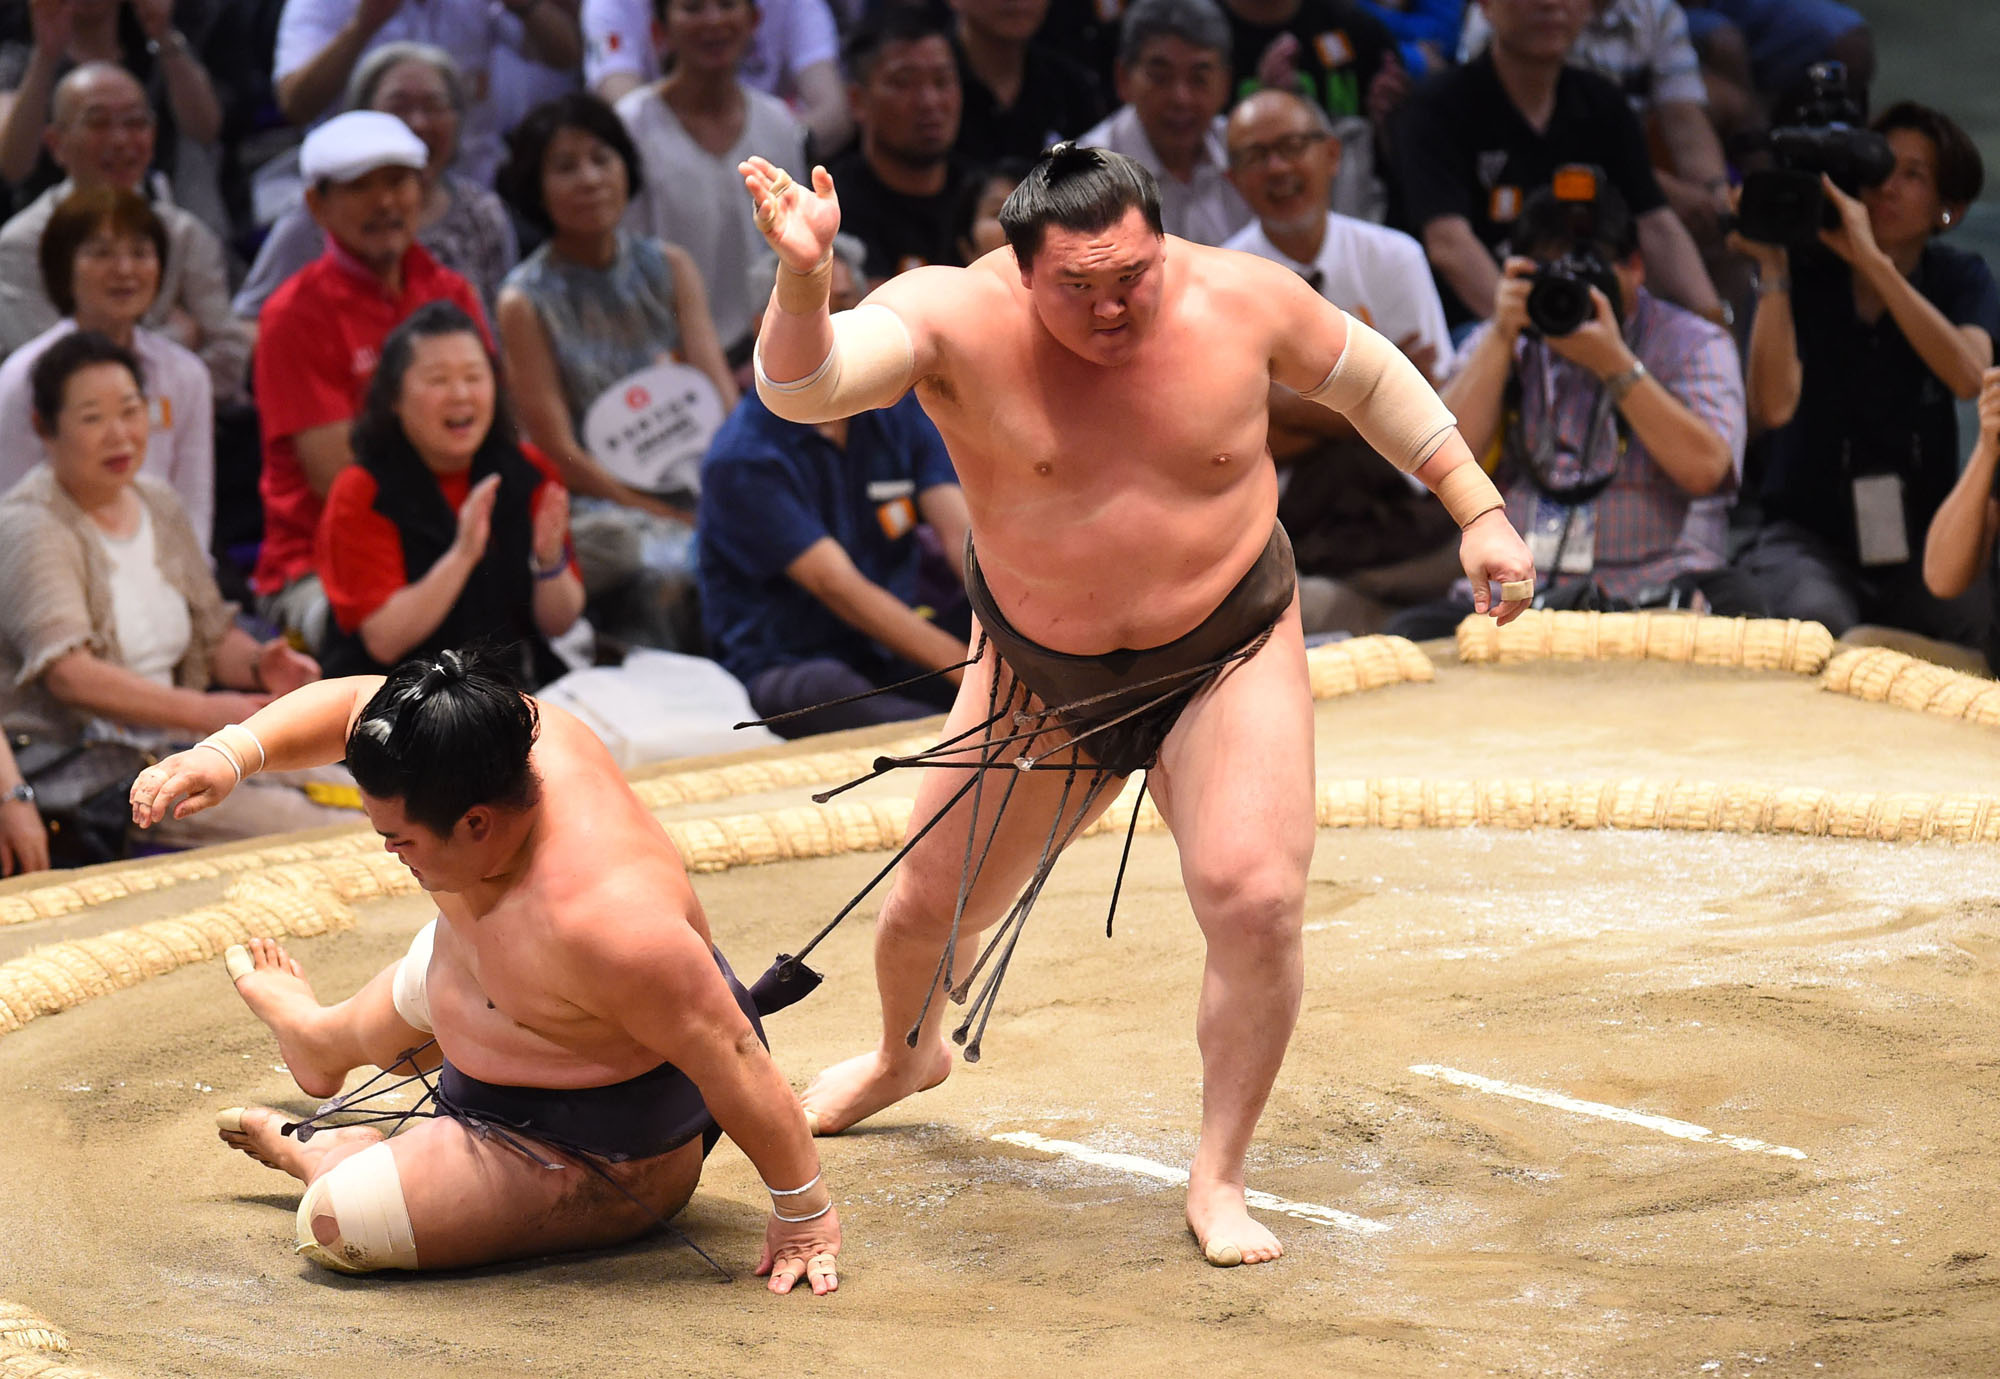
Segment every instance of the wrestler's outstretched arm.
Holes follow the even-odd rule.
[[[299,770],[342,761],[352,724],[383,683],[383,676],[360,676],[318,681],[277,699],[239,724],[224,728],[194,748],[172,755],[139,774],[130,793],[133,822],[147,828],[169,815],[179,820],[219,804],[244,776],[267,770]]]
[[[934,364],[935,346],[920,316],[876,293],[854,310],[833,314],[829,309],[833,241],[841,223],[833,181],[823,167],[814,167],[811,187],[802,186],[766,160],[754,157],[738,165],[754,205],[756,223],[779,258],[779,269],[752,359],[760,397],[775,414],[800,423],[819,423],[893,405]],[[931,278],[964,270],[933,268],[915,270]]]
[[[593,889],[589,913],[572,924],[577,943],[566,947],[563,960],[577,964],[562,989],[588,993],[580,1004],[687,1074],[717,1122],[750,1160],[771,1193],[773,1203],[757,1273],[770,1276],[770,1290],[783,1294],[804,1280],[816,1295],[836,1290],[840,1226],[801,1105],[722,978],[705,940],[689,925],[661,917],[658,889],[617,879]]]
[[[1534,564],[1525,544],[1508,521],[1500,494],[1475,460],[1438,394],[1400,351],[1371,327],[1324,300],[1297,275],[1276,264],[1243,265],[1256,275],[1278,318],[1272,363],[1273,380],[1349,418],[1365,441],[1405,472],[1413,474],[1437,495],[1462,529],[1461,559],[1472,588],[1475,609],[1505,624],[1527,607],[1532,597]],[[1494,581],[1503,585],[1503,600],[1493,603],[1489,589]]]

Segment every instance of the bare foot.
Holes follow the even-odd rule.
[[[223,1142],[266,1165],[287,1173],[304,1182],[310,1182],[327,1156],[337,1152],[342,1158],[383,1138],[382,1132],[372,1127],[360,1126],[318,1130],[306,1144],[281,1134],[281,1127],[288,1119],[283,1112],[265,1106],[229,1109],[217,1114],[218,1133]]]
[[[1222,1181],[1192,1179],[1187,1198],[1187,1222],[1209,1263],[1220,1268],[1274,1261],[1283,1254],[1283,1246],[1269,1230],[1248,1215],[1241,1185]]]
[[[324,1008],[318,1001],[301,968],[275,940],[261,938],[230,948],[225,955],[225,963],[241,997],[274,1034],[281,1054],[297,1085],[310,1096],[325,1098],[340,1092],[348,1069],[316,1056],[314,1033]]]
[[[897,1045],[895,1060],[880,1050],[859,1055],[825,1069],[800,1097],[809,1127],[814,1135],[834,1135],[909,1096],[941,1084],[951,1073],[952,1057],[942,1038],[937,1038],[928,1054]]]

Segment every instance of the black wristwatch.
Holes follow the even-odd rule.
[[[37,798],[34,788],[23,780],[0,795],[0,804],[19,802],[35,803]]]

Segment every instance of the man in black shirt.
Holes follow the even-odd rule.
[[[850,99],[859,134],[857,146],[829,167],[839,191],[843,228],[858,237],[867,248],[866,273],[872,285],[922,264],[964,265],[960,247],[981,182],[976,170],[952,152],[960,125],[961,97],[958,68],[947,29],[923,11],[893,9],[855,31],[843,54],[851,82]]]
[[[957,17],[957,47],[963,109],[956,151],[970,161],[987,165],[1005,157],[1034,158],[1053,142],[1078,136],[1106,114],[1108,107],[1097,79],[1071,56],[1032,42],[1047,15],[1050,0],[950,0]]]
[[[1636,216],[1648,281],[1661,296],[1717,321],[1722,307],[1692,239],[1666,202],[1651,167],[1645,134],[1617,86],[1564,62],[1587,17],[1586,5],[1535,0],[1481,0],[1494,33],[1487,51],[1474,61],[1429,80],[1408,100],[1395,123],[1393,148],[1410,231],[1421,239],[1438,278],[1452,325],[1489,316],[1500,277],[1499,257],[1528,191],[1549,183],[1558,166],[1591,163],[1602,169]]]
[[[1268,85],[1280,71],[1290,73],[1289,87],[1322,107],[1332,120],[1370,114],[1369,91],[1386,64],[1396,66],[1394,41],[1384,25],[1350,0],[1224,0],[1231,27],[1237,98]]]

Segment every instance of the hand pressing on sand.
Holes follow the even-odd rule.
[[[768,1276],[770,1292],[788,1294],[800,1280],[807,1282],[816,1296],[834,1292],[839,1287],[835,1261],[842,1244],[837,1212],[830,1207],[824,1214],[806,1222],[785,1222],[774,1212],[768,1221],[764,1248],[756,1272],[759,1277]]]

